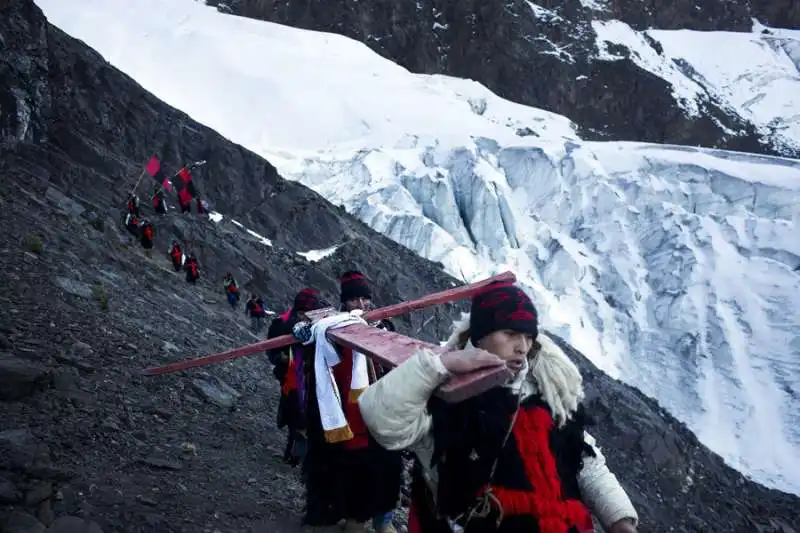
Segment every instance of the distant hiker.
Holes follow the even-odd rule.
[[[169,254],[175,271],[179,272],[183,266],[184,258],[183,254],[182,249],[178,241],[173,241],[169,251]]]
[[[223,286],[228,302],[233,309],[237,306],[240,297],[238,285],[235,279],[229,271],[223,279]]]
[[[260,331],[263,327],[264,318],[266,314],[264,307],[263,301],[256,293],[252,294],[245,307],[245,312],[248,313],[251,319],[251,329],[256,333]]]
[[[163,215],[167,213],[166,205],[163,191],[161,186],[154,186],[154,193],[152,197],[152,203],[155,213]]]
[[[196,199],[196,205],[197,213],[200,214],[206,214],[208,211],[208,203],[206,200],[202,200],[198,199]]]
[[[193,253],[191,253],[185,262],[186,276],[186,281],[194,285],[199,278],[200,274],[199,267],[197,259]]]
[[[445,352],[440,356],[422,349],[360,394],[359,410],[373,438],[389,450],[410,449],[418,458],[412,482],[412,501],[409,513],[409,533],[451,531],[451,523],[456,522],[465,533],[580,532],[593,532],[591,510],[609,533],[635,533],[638,515],[625,491],[609,469],[593,438],[586,431],[582,378],[577,367],[548,335],[539,332],[536,308],[525,292],[509,282],[494,282],[472,298],[470,315],[455,324]],[[453,375],[492,365],[505,365],[512,374],[506,384],[457,403],[447,403],[433,395],[436,388]]]
[[[153,225],[149,220],[145,219],[142,221],[140,235],[141,235],[140,240],[142,247],[147,251],[148,255],[150,254],[154,244],[155,232]]]
[[[137,195],[133,193],[131,193],[128,198],[127,203],[127,213],[136,216],[137,218],[140,216],[139,205],[139,199]]]
[[[270,361],[274,365],[273,374],[281,386],[281,394],[278,406],[277,425],[279,429],[286,427],[288,431],[283,457],[284,461],[294,467],[304,460],[306,453],[306,407],[307,371],[306,362],[313,362],[314,348],[295,344],[266,352]],[[306,319],[306,312],[321,308],[323,304],[317,291],[306,287],[295,296],[293,306],[285,313],[273,319],[269,327],[267,338],[272,338],[292,333],[293,326],[298,322]]]
[[[126,216],[125,223],[126,228],[132,235],[138,239],[140,238],[140,221],[138,216],[129,212]]]
[[[182,213],[186,213],[190,212],[192,199],[198,195],[193,182],[193,178],[190,169],[196,168],[198,166],[204,164],[204,162],[197,162],[187,167],[181,168],[176,174],[179,179],[178,184],[178,200],[181,212]]]

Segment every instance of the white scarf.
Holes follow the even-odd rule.
[[[355,312],[338,314],[323,319],[313,325],[311,339],[304,344],[316,343],[315,350],[314,366],[317,400],[326,442],[333,443],[351,440],[353,436],[342,407],[341,395],[331,368],[340,363],[341,359],[335,347],[327,338],[327,331],[355,324],[368,324],[360,317],[361,310]],[[358,397],[369,385],[366,357],[354,349],[352,359],[352,372],[348,402],[357,402]]]

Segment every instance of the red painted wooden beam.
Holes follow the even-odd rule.
[[[470,297],[487,285],[495,281],[502,281],[515,282],[517,277],[511,272],[505,272],[489,278],[470,284],[427,295],[419,299],[400,303],[366,312],[362,317],[369,322],[401,315],[411,311],[439,304],[451,302]],[[192,368],[218,363],[252,354],[293,344],[297,342],[293,335],[284,335],[275,338],[261,341],[219,353],[156,367],[147,368],[141,372],[145,375],[157,375],[176,372]]]

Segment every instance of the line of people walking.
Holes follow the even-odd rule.
[[[126,203],[126,214],[125,225],[127,229],[140,243],[148,257],[152,257],[152,251],[154,247],[156,238],[155,227],[151,220],[141,216],[139,197],[131,192]],[[194,252],[185,255],[182,244],[177,240],[173,240],[167,252],[174,270],[178,272],[184,269],[187,283],[196,284],[201,275],[199,262]],[[264,328],[265,319],[269,314],[261,296],[254,292],[246,302],[244,311],[249,316],[251,329],[256,334],[261,332]],[[240,293],[239,286],[232,273],[228,271],[223,280],[223,288],[228,302],[232,309],[237,309],[240,299]],[[153,198],[153,210],[159,214],[166,214],[162,187],[156,186]],[[206,213],[205,204],[198,200],[198,214]],[[187,206],[182,206],[182,212],[188,212]]]
[[[364,533],[369,523],[377,533],[396,533],[394,518],[403,485],[404,454],[412,459],[408,533],[594,533],[593,513],[608,533],[637,533],[638,516],[626,492],[606,465],[605,457],[590,434],[583,404],[583,382],[577,367],[549,336],[539,331],[539,317],[533,302],[517,285],[496,282],[472,298],[470,313],[455,323],[443,356],[422,349],[392,371],[366,359],[365,382],[356,361],[365,361],[349,348],[334,345],[322,358],[312,338],[308,313],[327,306],[317,290],[308,287],[297,293],[290,308],[270,322],[267,338],[292,333],[301,343],[266,352],[280,387],[276,425],[288,432],[283,461],[300,469],[306,490],[303,523],[309,526],[340,525],[345,533]],[[510,379],[502,386],[455,404],[448,404],[433,395],[438,386],[455,376],[492,365],[505,365]],[[346,312],[371,309],[374,295],[365,274],[352,270],[340,277],[340,309]],[[129,203],[126,225],[149,254],[155,243],[155,229],[150,221],[140,218],[137,202]],[[186,257],[179,241],[173,241],[168,253],[176,273],[185,269],[187,282],[194,284],[200,277],[200,267],[193,253]],[[268,313],[260,296],[253,292],[244,307],[254,332],[261,332]],[[227,302],[234,310],[240,302],[240,287],[230,272],[222,279]],[[344,426],[325,430],[322,413],[340,412]],[[394,331],[394,324],[388,319],[370,325]]]

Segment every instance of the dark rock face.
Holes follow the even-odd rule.
[[[21,358],[8,354],[0,354],[0,400],[17,400],[26,397],[47,383],[50,377],[47,369],[33,364]]]
[[[421,0],[416,2],[329,0],[213,0],[207,4],[223,4],[220,10],[304,28],[340,33],[365,43],[373,50],[417,73],[439,73],[477,80],[507,99],[563,114],[579,125],[585,138],[659,142],[694,145],[773,154],[778,152],[757,135],[753,126],[708,98],[700,117],[690,118],[677,106],[668,83],[627,60],[608,62],[597,60],[592,20],[622,20],[636,29],[750,30],[753,16],[770,25],[800,27],[800,8],[795,1],[761,2],[711,0],[669,3],[611,0],[603,11],[591,11],[576,0],[539,0],[533,3],[552,12],[538,18],[527,0],[496,2],[437,0]]]
[[[47,24],[40,11],[28,0],[0,8],[0,70],[2,142],[0,149],[0,348],[22,391],[0,401],[0,531],[82,531],[116,533],[224,531],[230,533],[298,533],[303,491],[296,473],[278,461],[284,437],[275,428],[277,386],[263,357],[255,356],[183,373],[144,378],[142,368],[222,350],[255,340],[240,308],[232,311],[224,300],[219,281],[226,270],[232,270],[246,290],[261,291],[269,307],[280,312],[297,289],[313,284],[335,301],[338,273],[355,265],[372,276],[379,301],[387,303],[450,287],[455,281],[433,264],[388,241],[302,186],[282,180],[271,165],[155,99],[80,43]],[[589,408],[599,423],[594,431],[612,466],[640,509],[644,532],[750,531],[776,533],[800,522],[798,498],[765,489],[743,478],[700,445],[690,432],[641,394],[606,377],[572,350],[587,378]],[[116,182],[125,177],[131,184],[153,147],[151,141],[173,150],[167,161],[208,158],[210,167],[197,175],[198,186],[220,211],[275,242],[270,248],[229,222],[216,223],[191,215],[156,219],[157,247],[149,258],[120,226],[119,213],[126,189]],[[170,269],[164,250],[173,237],[180,237],[199,253],[203,278],[193,287]],[[445,306],[398,320],[399,330],[433,339],[443,337],[457,308]],[[324,248],[343,243],[335,255],[310,264],[294,252]]]

